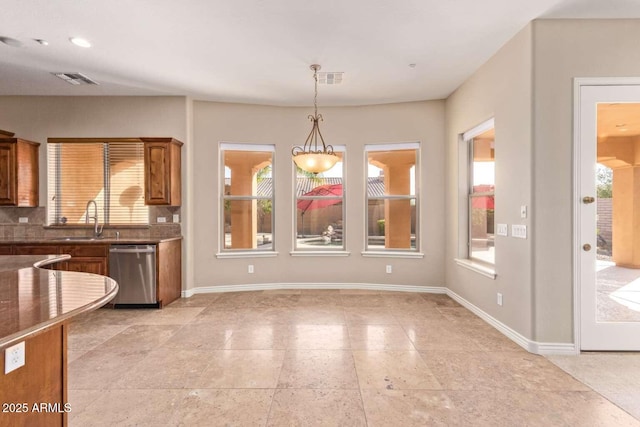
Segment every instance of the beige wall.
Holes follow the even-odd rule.
[[[447,178],[446,197],[446,281],[448,288],[495,318],[526,337],[532,337],[532,320],[531,239],[526,240],[496,236],[495,241],[496,256],[495,267],[497,278],[493,280],[458,265],[453,261],[459,254],[459,245],[465,243],[464,230],[467,226],[458,221],[459,209],[466,209],[466,197],[459,197],[459,187],[466,187],[466,180],[459,178],[459,135],[490,118],[495,118],[495,158],[496,162],[495,223],[529,224],[529,219],[521,220],[519,214],[521,205],[530,205],[531,195],[531,75],[532,63],[531,52],[532,34],[531,27],[527,26],[498,52],[446,100],[446,174]],[[501,308],[496,303],[498,291],[503,294],[504,304]]]
[[[349,257],[292,257],[289,252],[293,249],[293,218],[294,213],[292,146],[303,143],[310,129],[309,108],[293,108],[202,102],[194,103],[194,173],[193,227],[196,237],[193,242],[195,278],[190,287],[264,283],[366,283],[432,286],[444,286],[444,205],[444,164],[444,101],[428,101],[422,102],[361,107],[319,108],[324,117],[321,129],[327,143],[346,145],[347,181],[345,235]],[[422,189],[421,237],[424,259],[366,258],[361,255],[364,243],[365,181],[364,145],[368,143],[403,142],[420,141],[422,145],[421,158],[422,174],[419,185]],[[216,257],[219,247],[219,173],[218,144],[223,142],[275,143],[275,221],[277,258],[220,259]],[[393,264],[393,274],[385,274],[385,264]],[[255,265],[255,274],[248,275],[246,268],[250,264]]]
[[[640,77],[640,60],[637,43],[640,38],[640,20],[542,20],[533,22],[535,67],[534,72],[535,101],[534,150],[534,212],[532,228],[535,245],[534,257],[536,261],[533,273],[535,280],[535,339],[539,341],[556,342],[573,342],[572,278],[572,202],[573,198],[572,175],[573,77]]]
[[[46,206],[47,188],[46,165],[46,143],[48,137],[126,137],[149,136],[171,136],[186,143],[186,98],[182,97],[71,97],[1,96],[0,101],[0,128],[15,133],[17,137],[40,142],[40,206]]]
[[[449,288],[505,324],[531,340],[543,343],[573,343],[572,211],[573,189],[572,176],[573,148],[573,79],[577,77],[631,77],[640,75],[640,61],[635,45],[640,36],[640,20],[540,20],[531,23],[507,44],[446,100],[447,137],[447,236],[446,283]],[[489,280],[452,262],[458,251],[458,208],[465,200],[458,197],[458,134],[493,116],[496,122],[496,223],[525,224],[529,227],[527,241],[496,236],[496,280]],[[529,205],[529,219],[519,219],[519,206]],[[496,292],[504,294],[504,307],[496,305]]]

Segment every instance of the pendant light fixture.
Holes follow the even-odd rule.
[[[317,73],[321,66],[317,64],[314,64],[309,67],[314,71],[315,92],[314,99],[314,115],[309,115],[308,119],[313,122],[311,131],[307,137],[304,146],[295,146],[292,150],[293,160],[300,169],[315,174],[329,170],[336,164],[339,159],[335,153],[331,145],[326,145],[319,128],[319,121],[323,120],[322,115],[317,112],[318,78]]]

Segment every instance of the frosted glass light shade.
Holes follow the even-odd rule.
[[[300,169],[312,173],[319,173],[324,172],[332,168],[339,160],[338,155],[319,152],[301,152],[293,156],[293,160]]]

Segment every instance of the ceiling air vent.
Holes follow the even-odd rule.
[[[83,84],[88,85],[98,85],[100,84],[81,73],[51,73],[54,75],[70,84],[75,85],[79,85]]]
[[[341,84],[343,79],[344,72],[318,72],[318,84],[323,84],[330,85]]]

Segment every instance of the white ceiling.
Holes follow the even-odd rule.
[[[312,105],[313,96],[312,63],[320,63],[323,71],[343,71],[343,84],[319,87],[319,105],[361,105],[445,98],[506,42],[534,18],[640,18],[640,0],[234,0],[0,0],[0,36],[20,40],[22,48],[0,43],[0,95],[186,95],[203,100],[280,105]],[[99,82],[100,86],[72,86],[53,76],[51,72],[80,72]],[[89,50],[74,46],[67,40],[73,36],[85,37],[94,45]],[[50,45],[40,46],[32,39],[46,39]]]

